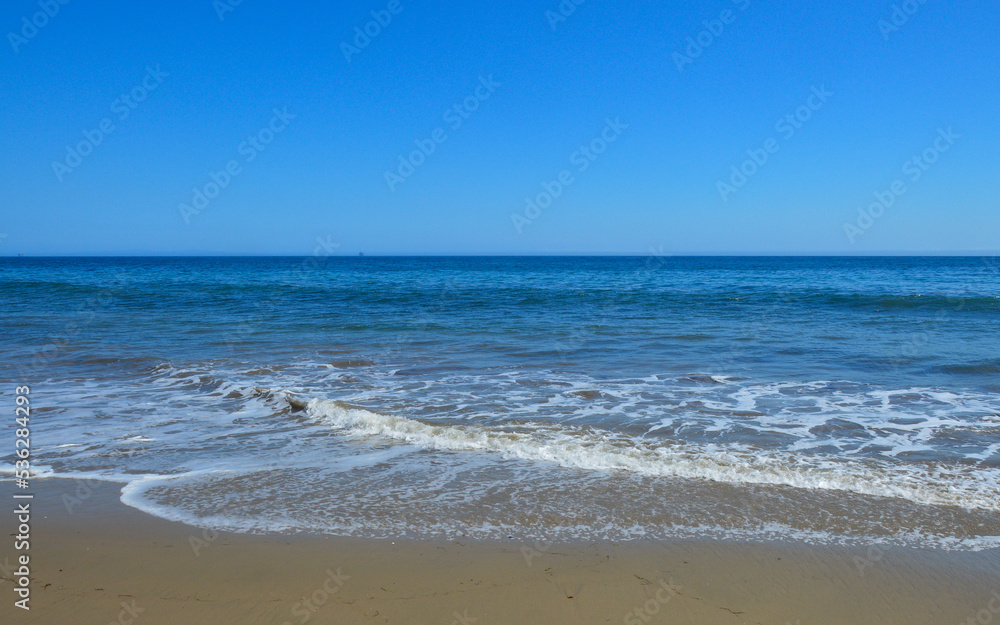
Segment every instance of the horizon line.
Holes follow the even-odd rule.
[[[50,259],[93,258],[97,259],[132,258],[319,258],[327,259],[336,258],[527,258],[575,257],[612,258],[677,257],[719,258],[724,257],[789,257],[802,258],[823,257],[827,258],[922,257],[965,257],[972,258],[979,257],[1000,256],[1000,250],[971,250],[967,251],[874,251],[854,253],[834,252],[664,252],[652,251],[643,253],[631,252],[552,252],[516,254],[512,253],[367,253],[345,254],[289,254],[285,253],[265,254],[201,252],[185,253],[87,253],[65,254],[18,254],[0,255],[0,258]]]

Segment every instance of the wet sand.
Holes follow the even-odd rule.
[[[712,541],[643,542],[547,545],[514,541],[495,542],[362,540],[320,536],[258,536],[215,533],[145,515],[118,502],[120,484],[104,483],[77,501],[79,481],[34,479],[32,485],[30,612],[15,608],[13,535],[18,523],[9,513],[3,525],[11,537],[0,551],[0,563],[8,563],[0,588],[0,623],[105,624],[393,623],[445,624],[535,623],[862,624],[1000,624],[1000,550],[972,553],[890,548],[819,547],[799,544],[746,544]],[[13,503],[11,482],[4,481],[0,495]]]

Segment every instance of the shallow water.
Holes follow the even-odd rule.
[[[708,535],[746,538],[788,536],[815,542],[883,542],[975,550],[1000,543],[1000,262],[981,258],[649,258],[44,259],[0,260],[2,337],[7,357],[0,366],[3,401],[11,401],[14,384],[31,384],[33,461],[45,473],[121,480],[126,503],[168,518],[246,531],[315,531],[366,536],[614,538]]]

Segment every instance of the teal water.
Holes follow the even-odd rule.
[[[168,518],[243,531],[317,531],[349,535],[586,538],[662,538],[697,535],[845,542],[876,541],[977,550],[1000,542],[1000,261],[990,258],[707,258],[650,256],[629,258],[402,258],[0,259],[0,332],[6,356],[0,364],[0,391],[11,402],[14,385],[30,384],[38,416],[33,428],[34,459],[43,474],[93,477],[123,482],[126,503]]]

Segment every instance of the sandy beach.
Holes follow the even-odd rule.
[[[216,534],[182,524],[163,521],[120,504],[118,484],[104,483],[91,489],[82,482],[51,479],[33,481],[30,612],[14,608],[13,573],[4,571],[5,600],[0,608],[3,623],[172,623],[622,623],[872,623],[943,624],[1000,622],[1000,552],[965,553],[877,548],[822,548],[792,544],[749,544],[702,542],[545,545],[515,542],[436,542],[341,539],[337,537]],[[4,483],[4,496],[10,501],[10,483]]]

